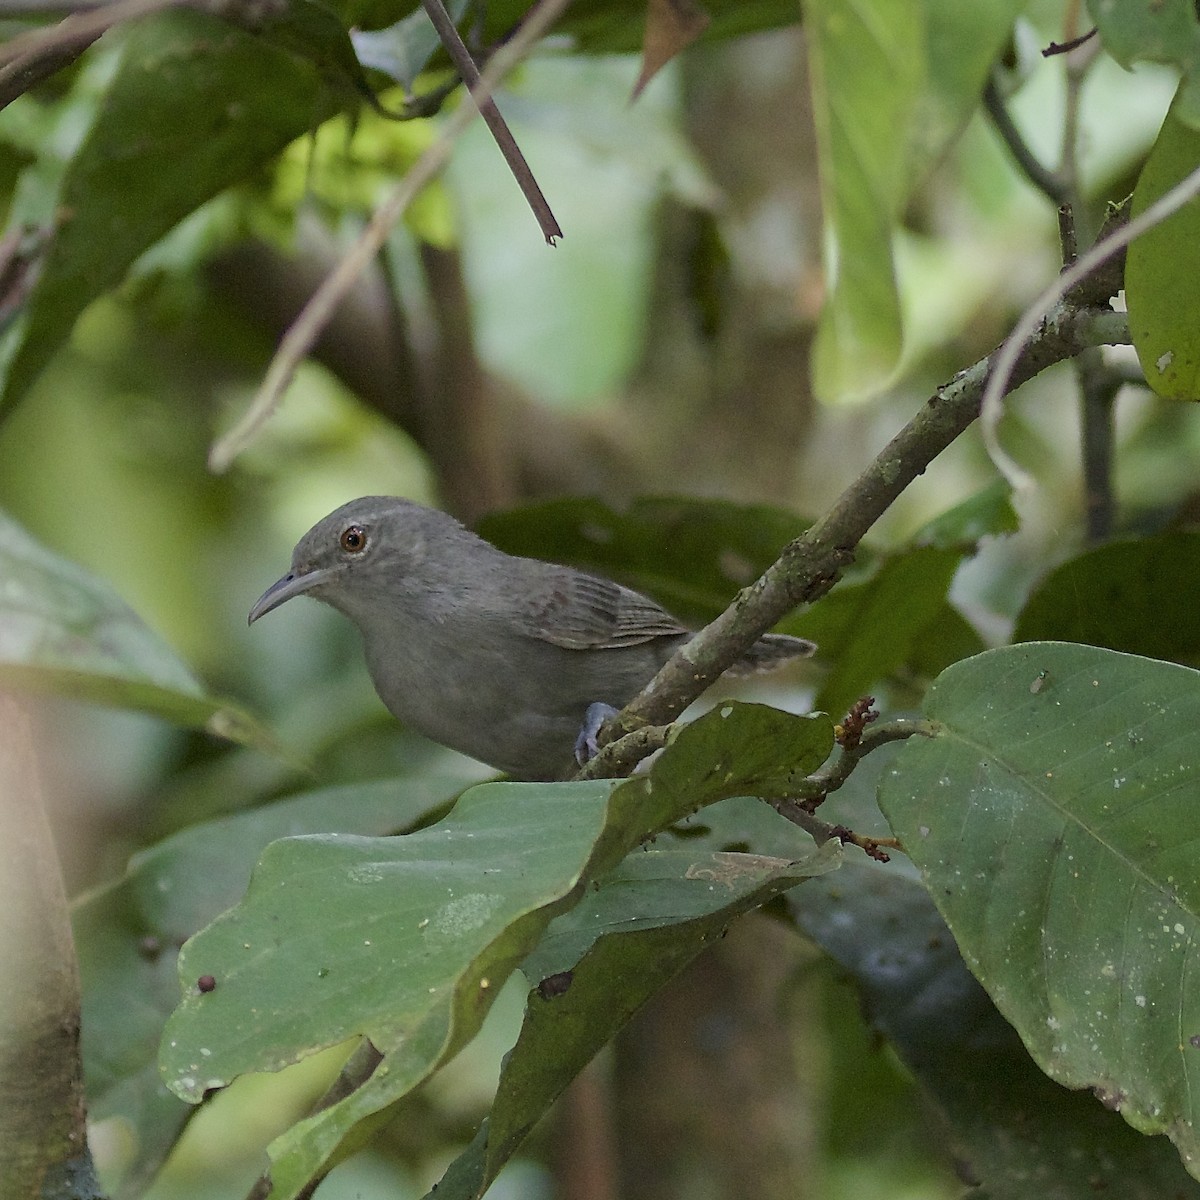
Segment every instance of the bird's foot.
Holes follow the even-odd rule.
[[[618,710],[609,704],[601,702],[593,702],[586,710],[583,723],[575,742],[574,752],[577,763],[582,766],[599,752],[600,747],[597,739],[604,722],[618,714]]]

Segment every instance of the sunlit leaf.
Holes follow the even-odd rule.
[[[0,684],[146,712],[185,725],[205,727],[221,736],[273,749],[273,738],[244,712],[207,695],[180,659],[107,584],[40,545],[10,518],[0,512]]]
[[[851,400],[875,394],[889,383],[900,361],[903,334],[893,255],[894,229],[912,191],[977,109],[984,79],[1023,5],[1016,0],[962,4],[952,0],[808,0],[804,3],[825,226],[824,249],[827,294],[813,350],[813,378],[816,394],[827,401]]]
[[[1200,265],[1200,204],[1194,201],[1133,241],[1126,254],[1125,289],[1132,340],[1147,381],[1156,393],[1170,399],[1200,400],[1200,303],[1195,284]],[[1180,92],[1167,116],[1134,189],[1131,216],[1136,217],[1200,166],[1200,123],[1188,124],[1180,117],[1184,93]]]
[[[116,72],[102,100],[95,105],[91,126],[69,162],[56,195],[43,197],[40,211],[19,211],[16,218],[42,228],[50,237],[49,247],[25,309],[0,339],[0,409],[16,402],[62,343],[86,305],[118,283],[134,260],[191,211],[226,187],[244,178],[324,117],[320,74],[309,62],[204,12],[176,7],[130,26]]]

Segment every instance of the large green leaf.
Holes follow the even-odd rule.
[[[530,994],[521,1034],[505,1061],[493,1108],[479,1135],[455,1162],[430,1197],[460,1200],[479,1197],[557,1096],[638,1007],[717,938],[736,915],[841,864],[841,847],[835,840],[816,851],[807,837],[759,801],[732,799],[706,810],[691,824],[704,830],[701,837],[661,836],[654,845],[631,856],[599,881],[583,902],[553,921],[521,969],[537,986]],[[723,847],[748,841],[756,853],[731,852]]]
[[[788,892],[788,903],[801,927],[851,975],[861,992],[869,1022],[891,1041],[910,1070],[932,1097],[955,1137],[955,1155],[992,1200],[1094,1200],[1098,1194],[1120,1195],[1124,1200],[1192,1200],[1200,1195],[1200,1186],[1188,1176],[1167,1139],[1142,1137],[1087,1093],[1067,1091],[1047,1078],[1034,1064],[1017,1036],[967,970],[927,891],[894,864],[885,868],[847,863],[837,875]]]
[[[1048,1075],[1071,1087],[1089,1087],[1140,1131],[1169,1134],[1193,1176],[1200,1168],[1196,1128],[1200,1075],[1200,990],[1194,968],[1200,924],[1200,886],[1193,862],[1200,829],[1200,673],[1170,664],[1072,644],[1033,643],[995,650],[950,667],[928,693],[925,709],[937,732],[906,743],[880,788],[880,802],[948,923],[970,967]]]
[[[1054,569],[1035,587],[1016,622],[1013,641],[1073,641],[1193,665],[1200,661],[1200,632],[1195,619],[1194,595],[1200,584],[1200,532],[1168,531],[1153,536],[1110,543],[1086,552]]]
[[[107,584],[41,546],[10,518],[0,512],[0,684],[147,712],[184,725],[204,727],[233,740],[274,748],[273,739],[247,713],[207,695],[177,656]]]
[[[165,1090],[158,1071],[157,1056],[162,1027],[178,1000],[177,948],[189,936],[234,903],[244,891],[254,863],[270,840],[310,832],[381,834],[411,826],[452,799],[474,776],[443,774],[321,790],[184,830],[134,858],[122,879],[85,897],[75,904],[73,922],[83,984],[82,1048],[91,1120],[111,1120],[121,1128],[124,1142],[135,1149],[120,1179],[109,1181],[116,1197],[138,1196],[165,1158],[193,1109]]]
[[[1200,205],[1195,200],[1132,242],[1126,254],[1125,287],[1131,336],[1147,381],[1157,393],[1169,399],[1200,400],[1200,304],[1195,283],[1200,266]],[[1168,113],[1134,190],[1131,215],[1136,217],[1200,166],[1200,123],[1186,123],[1181,112],[1185,93],[1181,90]]]
[[[87,304],[117,284],[137,257],[191,211],[229,185],[243,179],[324,117],[322,74],[307,61],[204,12],[179,7],[135,23],[124,33],[125,43],[113,79],[94,110],[91,126],[68,162],[56,195],[38,192],[31,208],[15,210],[12,219],[36,225],[53,235],[26,307],[0,340],[0,410],[18,400],[63,341]]]
[[[557,911],[579,899],[582,880],[606,872],[643,838],[709,803],[758,790],[777,795],[795,773],[808,774],[832,748],[832,727],[826,717],[801,718],[762,706],[729,703],[686,726],[646,775],[622,783],[488,784],[469,790],[443,821],[400,839],[303,838],[274,843],[263,855],[244,901],[186,944],[179,961],[186,997],[166,1026],[160,1058],[165,1079],[175,1093],[193,1101],[242,1072],[276,1068],[360,1033],[385,1056],[379,1068],[354,1093],[291,1130],[271,1146],[273,1196],[292,1197],[325,1169],[357,1127],[420,1083],[476,1032],[493,996]],[[215,989],[201,994],[194,985],[205,974],[215,979]]]

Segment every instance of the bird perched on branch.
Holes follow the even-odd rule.
[[[593,749],[602,719],[631,700],[693,633],[648,597],[609,580],[567,567],[507,554],[474,534],[449,515],[400,498],[375,496],[350,501],[317,523],[296,544],[289,572],[266,590],[249,613],[251,623],[297,595],[310,595],[349,616],[362,634],[369,673],[382,702],[402,723],[436,741],[527,781],[563,778],[575,756]],[[730,673],[763,670],[814,652],[813,642],[770,633],[758,641]]]

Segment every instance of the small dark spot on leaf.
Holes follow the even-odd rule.
[[[537,986],[537,990],[540,997],[547,1001],[564,994],[570,987],[573,981],[573,972],[569,970],[550,975],[542,979]]]
[[[147,935],[138,940],[138,953],[144,958],[150,961],[156,960],[162,952],[163,946],[160,938],[153,935]]]
[[[197,980],[196,986],[201,993],[208,993],[213,991],[216,986],[216,981],[213,975],[202,975]]]

